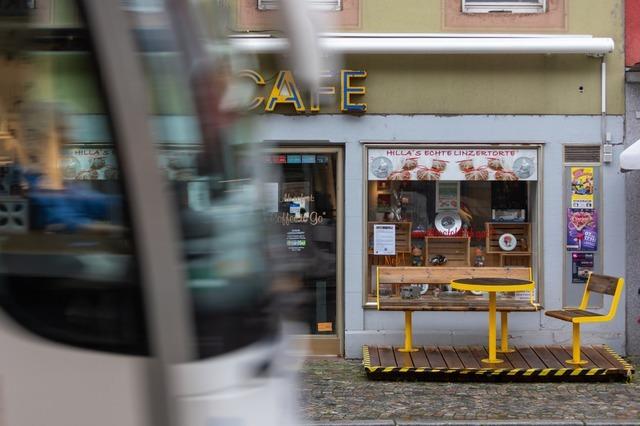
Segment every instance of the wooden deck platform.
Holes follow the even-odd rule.
[[[363,346],[363,362],[366,373],[370,379],[393,380],[467,381],[596,381],[630,381],[635,372],[634,368],[608,347],[604,345],[582,346],[582,358],[589,362],[577,368],[564,362],[572,357],[571,346],[551,345],[549,346],[533,346],[515,347],[515,352],[497,355],[505,362],[488,366],[480,360],[488,357],[486,348],[479,346],[428,346],[418,347],[418,352],[404,353],[398,351],[399,347],[381,346]]]

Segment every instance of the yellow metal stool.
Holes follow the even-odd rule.
[[[624,279],[620,278],[590,273],[580,306],[576,309],[570,308],[554,311],[546,311],[545,315],[572,323],[573,327],[572,344],[572,359],[566,361],[567,364],[574,365],[582,365],[589,362],[581,359],[580,333],[580,324],[584,323],[607,322],[614,318],[617,309],[624,285]],[[611,296],[613,296],[608,314],[604,315],[585,310],[588,306],[590,294],[593,292]]]

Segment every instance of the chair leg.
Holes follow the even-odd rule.
[[[573,359],[565,361],[567,364],[576,365],[582,365],[587,363],[588,361],[580,359],[581,348],[580,343],[580,323],[573,323],[573,340],[572,345]]]

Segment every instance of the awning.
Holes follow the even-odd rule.
[[[614,40],[607,37],[594,37],[590,35],[481,34],[442,34],[333,33],[320,35],[319,44],[322,49],[329,52],[345,54],[515,54],[569,54],[604,55],[612,52],[614,48]],[[232,35],[231,40],[232,45],[240,50],[255,53],[277,53],[288,52],[290,45],[286,38],[260,34]]]
[[[640,139],[628,147],[621,153],[620,158],[620,167],[623,171],[636,170],[640,170]]]

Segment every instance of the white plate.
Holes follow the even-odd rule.
[[[452,236],[458,233],[462,226],[462,221],[460,215],[456,212],[451,212],[445,211],[437,214],[435,218],[435,226],[437,231],[443,235],[448,236]]]
[[[505,251],[512,251],[516,248],[517,244],[517,240],[513,234],[507,233],[503,233],[499,238],[498,243],[500,248]]]

